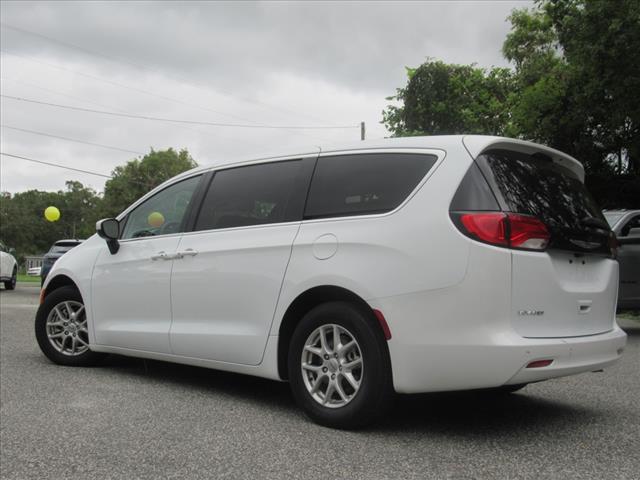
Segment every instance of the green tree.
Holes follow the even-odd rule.
[[[430,60],[414,69],[407,68],[408,84],[403,88],[398,88],[395,95],[386,99],[400,104],[389,105],[383,113],[383,122],[394,136],[452,134],[469,133],[499,135],[504,134],[508,121],[508,109],[506,103],[513,84],[512,75],[508,69],[494,68],[487,70],[471,66],[447,64],[443,62]]]
[[[55,241],[65,238],[86,238],[94,233],[97,216],[97,207],[101,200],[96,192],[76,181],[66,181],[66,191],[49,192],[33,190],[18,193],[14,195],[4,194],[0,199],[0,236],[7,245],[14,248],[20,256],[45,253]],[[49,206],[55,206],[61,211],[60,219],[55,222],[48,222],[44,217],[44,210]]]
[[[198,166],[185,148],[177,153],[174,149],[170,148],[166,150],[158,151],[152,150],[142,158],[129,161],[125,165],[116,167],[112,174],[113,178],[106,182],[101,212],[102,217],[112,217],[117,215],[136,200],[163,182],[180,173]]]
[[[533,10],[515,10],[510,17],[512,28],[503,45],[503,54],[515,65],[517,88],[512,96],[513,134],[544,142],[580,158],[585,164],[588,173],[610,174],[628,172],[636,175],[640,173],[640,95],[634,93],[640,91],[640,3],[636,0],[547,0],[538,2]]]

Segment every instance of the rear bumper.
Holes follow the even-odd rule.
[[[621,357],[626,341],[626,334],[616,325],[613,330],[603,334],[581,337],[546,339],[527,339],[512,333],[501,333],[485,338],[486,342],[461,345],[407,344],[394,343],[393,338],[389,343],[391,356],[395,390],[400,393],[412,393],[489,388],[505,385],[527,383],[602,369],[611,366]],[[531,361],[553,359],[549,366],[540,368],[526,368]]]

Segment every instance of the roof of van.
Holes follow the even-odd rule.
[[[440,149],[446,151],[450,149],[464,147],[474,159],[487,149],[505,148],[528,153],[543,153],[552,158],[554,162],[558,163],[573,171],[584,181],[584,170],[582,164],[574,158],[564,153],[549,147],[528,141],[504,137],[477,135],[444,135],[440,136],[420,136],[378,139],[311,147],[306,149],[302,148],[285,152],[278,152],[266,155],[245,156],[235,159],[227,159],[197,168],[184,173],[180,177],[200,171],[205,171],[213,168],[228,167],[246,163],[270,160],[287,157],[303,156],[330,152],[369,149],[410,148]]]

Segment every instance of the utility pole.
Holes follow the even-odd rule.
[[[363,120],[360,124],[361,141],[364,141],[365,139],[365,123]]]

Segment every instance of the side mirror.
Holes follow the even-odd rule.
[[[113,254],[117,253],[119,249],[119,244],[118,239],[120,235],[120,225],[117,219],[113,218],[109,218],[101,220],[96,223],[96,233],[102,238],[106,240],[110,253]]]
[[[15,248],[9,248],[8,251],[9,254],[14,255],[15,255],[16,251]]]

